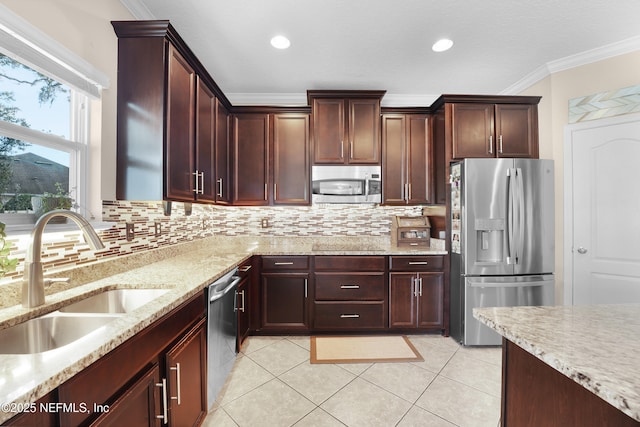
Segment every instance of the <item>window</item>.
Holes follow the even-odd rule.
[[[100,99],[102,88],[108,87],[108,78],[90,64],[4,6],[0,5],[0,212],[28,212],[32,217],[29,221],[33,224],[33,211],[37,209],[47,209],[43,196],[57,196],[54,207],[60,207],[60,203],[85,215],[87,204],[86,189],[88,181],[87,167],[90,99]],[[3,219],[7,224],[7,229],[11,231],[12,225]]]
[[[40,73],[8,56],[0,54],[0,118],[3,122],[0,131],[0,213],[31,214],[14,217],[10,224],[31,223],[41,214],[54,208],[78,208],[82,206],[84,195],[82,186],[81,165],[86,164],[86,146],[84,126],[75,124],[87,123],[86,112],[87,96],[56,80]]]

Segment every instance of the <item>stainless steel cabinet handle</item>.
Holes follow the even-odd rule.
[[[308,296],[308,279],[305,278],[304,281],[304,294],[305,300]]]
[[[408,193],[409,195],[408,187],[408,183],[405,183],[404,186],[403,199],[406,201],[410,200],[409,199]]]
[[[349,158],[352,159],[353,159],[353,141],[350,141],[349,146]]]
[[[358,318],[361,316],[358,314],[342,314],[341,313],[340,318]]]
[[[589,251],[587,249],[583,247],[579,247],[577,250],[578,253],[581,254],[585,254]]]
[[[236,289],[234,296],[234,302],[233,311],[236,312],[238,311],[237,299],[239,293]]]
[[[361,287],[358,285],[341,285],[340,288],[343,289],[358,289]]]
[[[423,282],[422,278],[418,278],[419,284],[419,295],[421,298],[422,294]]]
[[[157,420],[158,419],[162,419],[163,420],[163,424],[167,424],[168,422],[168,415],[167,394],[166,379],[162,379],[162,383],[156,383],[155,385],[162,388],[162,403],[163,411],[162,415],[156,415]]]
[[[502,141],[503,143],[503,139],[502,135],[499,135],[499,153],[502,154],[503,152],[503,146]]]
[[[491,134],[489,137],[489,154],[493,154],[493,138]]]
[[[292,265],[295,263],[293,262],[275,262],[274,265]]]
[[[344,158],[344,143],[341,139],[340,143],[341,147],[341,153],[340,158]]]
[[[407,201],[411,200],[412,198],[412,187],[410,182],[408,185],[408,197]]]
[[[194,188],[193,192],[196,194],[200,194],[199,185],[199,173],[197,170],[191,174],[194,176]]]
[[[411,265],[428,265],[428,261],[409,261],[408,264]]]
[[[416,277],[411,277],[411,287],[415,298],[416,297],[418,296],[417,291],[418,291],[417,286],[417,284]]]
[[[180,405],[181,403],[181,376],[180,363],[176,363],[176,367],[170,367],[170,371],[171,370],[176,372],[177,396],[173,396],[172,395],[171,400],[177,400],[177,404]]]
[[[241,300],[242,304],[238,311],[245,312],[245,292],[244,290],[237,293],[241,295]]]
[[[217,196],[221,198],[223,197],[223,180],[224,179],[221,178],[217,179],[218,187],[219,185],[219,190]]]

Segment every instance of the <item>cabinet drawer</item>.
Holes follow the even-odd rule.
[[[386,296],[385,277],[383,272],[377,273],[351,273],[347,274],[339,273],[323,272],[321,273],[315,273],[315,298],[318,300],[343,300],[347,301],[352,300],[384,300]]]
[[[309,256],[262,256],[262,268],[265,270],[307,270],[309,267]]]
[[[361,302],[357,303],[347,302],[326,302],[316,301],[314,306],[315,310],[314,321],[314,328],[319,329],[378,329],[386,327],[385,304],[382,302]]]
[[[444,264],[444,256],[440,255],[441,256],[390,256],[390,271],[442,271]]]
[[[315,270],[350,271],[375,271],[384,272],[385,268],[385,256],[315,256]]]

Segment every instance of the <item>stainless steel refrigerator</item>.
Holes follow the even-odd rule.
[[[471,311],[476,307],[485,307],[554,305],[554,169],[552,160],[541,160],[503,158],[499,159],[467,159],[451,164],[451,254],[450,287],[450,334],[464,345],[501,345],[501,336],[474,318]]]

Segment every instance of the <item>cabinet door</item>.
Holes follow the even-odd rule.
[[[425,328],[442,327],[444,323],[443,320],[443,303],[444,281],[444,273],[420,273],[419,278],[420,282],[418,292],[418,328]]]
[[[242,205],[268,205],[268,194],[267,189],[269,173],[268,163],[269,155],[269,119],[267,114],[249,114],[235,114],[233,120],[233,136],[234,140],[233,149],[234,168],[233,173],[234,178],[233,191],[233,204]]]
[[[175,426],[190,425],[188,426],[199,425],[207,413],[206,380],[207,376],[206,361],[206,319],[202,319],[197,325],[166,354],[165,363],[165,374],[168,386],[169,416],[170,424]]]
[[[416,305],[417,301],[416,294],[416,273],[390,273],[390,299],[389,303],[390,309],[390,317],[389,322],[390,328],[415,328],[417,325],[417,312]]]
[[[215,140],[216,98],[209,88],[198,77],[197,82],[196,137],[196,149],[195,153],[196,163],[196,171],[197,175],[194,176],[194,186],[197,182],[196,200],[210,202],[215,202],[216,196],[215,153]]]
[[[161,401],[160,374],[160,370],[157,362],[139,379],[120,396],[113,404],[108,407],[108,411],[102,413],[100,417],[90,424],[92,427],[123,426],[146,426],[150,427],[163,425],[163,419],[165,415]]]
[[[408,190],[407,175],[407,155],[406,132],[406,120],[405,115],[384,115],[382,118],[383,180],[383,204],[390,205],[403,205],[407,203],[406,194]]]
[[[495,117],[497,141],[497,145],[496,149],[498,157],[513,157],[538,158],[537,123],[537,105],[521,104],[497,104],[495,108]]]
[[[169,44],[169,51],[167,93],[166,138],[166,162],[165,193],[167,199],[190,201],[194,199],[193,187],[194,157],[195,91],[195,84],[196,76],[194,70],[173,46]]]
[[[349,119],[348,124],[348,141],[349,141],[347,162],[354,164],[380,164],[380,100],[378,99],[355,99],[349,99],[348,104]]]
[[[432,202],[432,162],[429,117],[426,115],[407,115],[407,144],[408,148],[407,152],[408,160],[408,204],[423,204]]]
[[[494,147],[494,104],[472,104],[456,103],[452,105],[452,160],[458,160],[466,158],[474,158],[495,157]]]
[[[273,156],[273,204],[291,204],[306,205],[310,203],[309,191],[310,179],[309,156],[309,114],[276,114],[273,118],[273,139],[274,143]]]
[[[215,138],[215,168],[216,180],[216,202],[220,204],[231,204],[231,187],[230,160],[231,154],[229,128],[229,113],[225,106],[218,100],[216,100]]]
[[[345,103],[343,98],[318,98],[313,100],[312,104],[313,122],[313,140],[314,164],[343,164],[345,161],[344,153],[345,137]]]
[[[263,273],[261,282],[262,302],[262,329],[285,330],[308,330],[307,315],[308,310],[307,303],[309,273]]]

